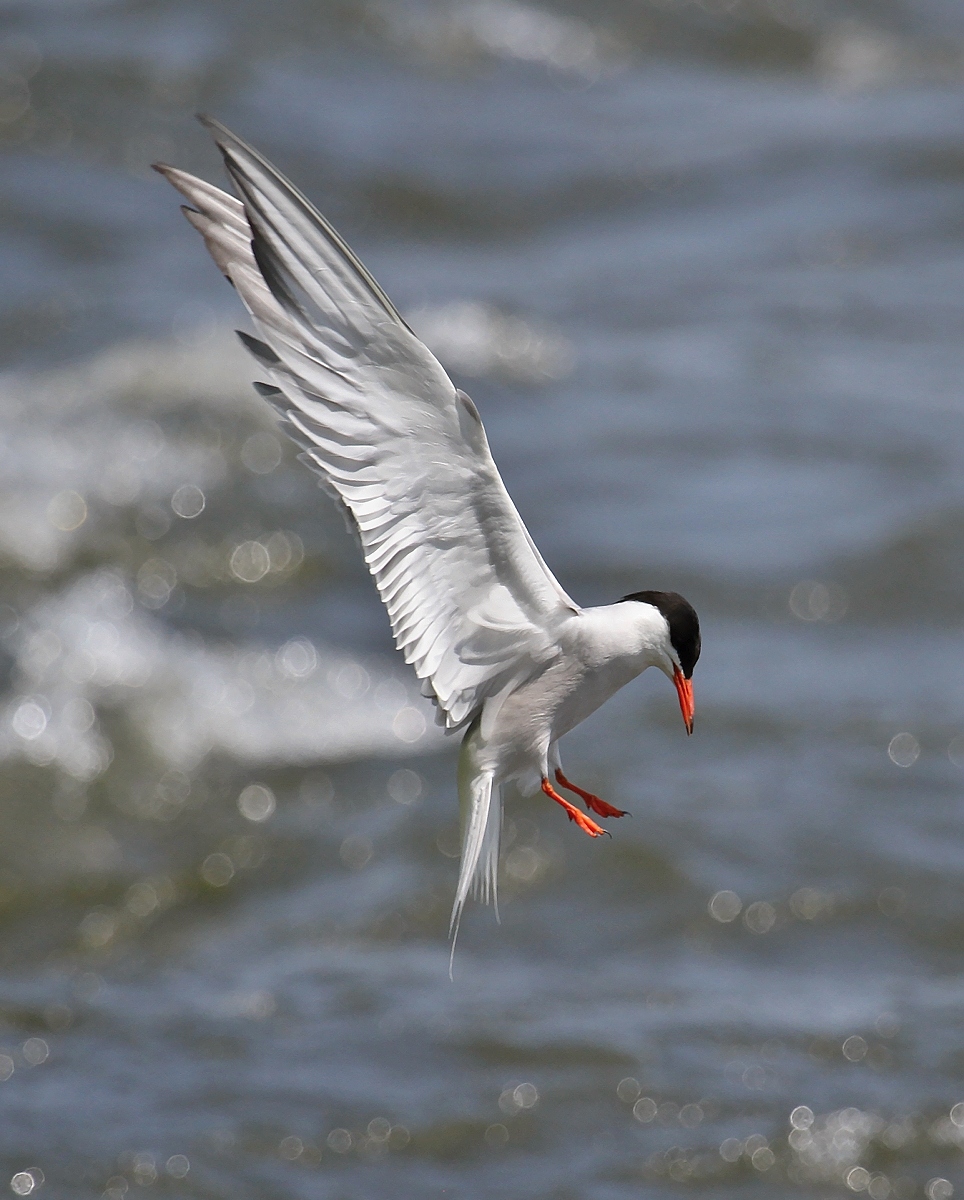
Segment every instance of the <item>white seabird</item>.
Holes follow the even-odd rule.
[[[609,606],[582,609],[568,596],[545,564],[508,494],[491,455],[478,410],[401,318],[391,301],[334,229],[271,164],[215,120],[200,118],[215,138],[239,199],[170,165],[154,165],[192,205],[183,210],[247,308],[261,339],[240,335],[271,381],[257,386],[354,529],[389,616],[397,647],[415,670],[447,731],[465,730],[457,769],[463,850],[450,927],[453,940],[468,894],[496,901],[503,784],[513,782],[527,795],[540,789],[592,838],[607,831],[558,793],[552,781],[581,797],[589,811],[605,819],[626,814],[569,781],[562,771],[558,740],[647,667],[656,666],[674,681],[687,734],[693,730],[692,674],[701,649],[696,611],[677,593],[642,591]]]

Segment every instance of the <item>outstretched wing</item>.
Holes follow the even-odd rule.
[[[579,610],[546,567],[506,490],[491,455],[480,418],[470,399],[456,388],[434,356],[406,325],[386,295],[329,223],[259,154],[216,122],[203,119],[215,137],[241,201],[173,167],[156,166],[194,207],[184,210],[216,262],[241,296],[263,341],[243,336],[273,385],[258,388],[280,413],[287,431],[303,448],[303,457],[349,513],[389,617],[397,644],[453,730],[474,718],[487,698],[502,697],[556,655],[559,622]]]

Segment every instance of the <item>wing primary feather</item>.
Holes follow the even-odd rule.
[[[338,233],[297,188],[284,179],[288,193],[301,209],[320,227],[336,249],[342,254],[373,297],[390,316],[411,332],[409,327],[387,295]],[[211,132],[222,155],[229,173],[233,180],[240,169],[234,165],[232,150],[239,149],[273,177],[277,175],[273,167],[253,148],[215,119],[206,114],[198,113],[197,120]]]
[[[280,365],[282,360],[266,343],[241,330],[234,331],[247,350],[265,365],[273,367]]]
[[[218,218],[234,231],[247,233],[247,223],[244,212],[243,206],[239,200],[213,185],[167,164],[156,162],[151,167],[165,178],[199,211],[204,212],[211,218]]]
[[[287,282],[277,268],[271,251],[264,238],[254,227],[252,231],[251,247],[255,262],[269,290],[282,309],[295,314],[303,321],[307,320],[304,311],[288,286]]]

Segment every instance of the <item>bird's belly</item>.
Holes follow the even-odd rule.
[[[591,714],[638,672],[629,670],[609,669],[590,671],[581,667],[575,669],[571,661],[563,668],[551,669],[526,683],[504,701],[485,741],[486,752],[498,777],[504,780],[515,780],[525,793],[537,789],[547,768],[548,746]]]
[[[537,789],[546,768],[546,758],[558,709],[565,700],[567,691],[566,680],[551,669],[525,683],[503,701],[485,736],[482,753],[499,779],[516,781],[523,793]],[[483,716],[483,730],[487,724]]]

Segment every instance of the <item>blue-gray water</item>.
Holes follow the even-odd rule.
[[[0,56],[0,265],[0,635],[0,1186],[69,1200],[142,1194],[216,1198],[628,1200],[686,1195],[946,1200],[964,1192],[964,671],[964,12],[951,0],[536,3],[129,2],[4,5]],[[696,673],[697,735],[687,740],[667,681],[645,676],[565,740],[568,775],[632,812],[603,844],[584,839],[547,800],[508,798],[501,927],[487,909],[467,914],[450,984],[445,927],[456,875],[455,747],[434,736],[351,540],[248,389],[251,368],[229,332],[240,308],[149,162],[161,157],[220,181],[218,159],[190,115],[210,110],[258,145],[320,204],[479,405],[506,481],[547,560],[578,601],[595,604],[647,586],[682,590],[701,612],[705,651]]]

